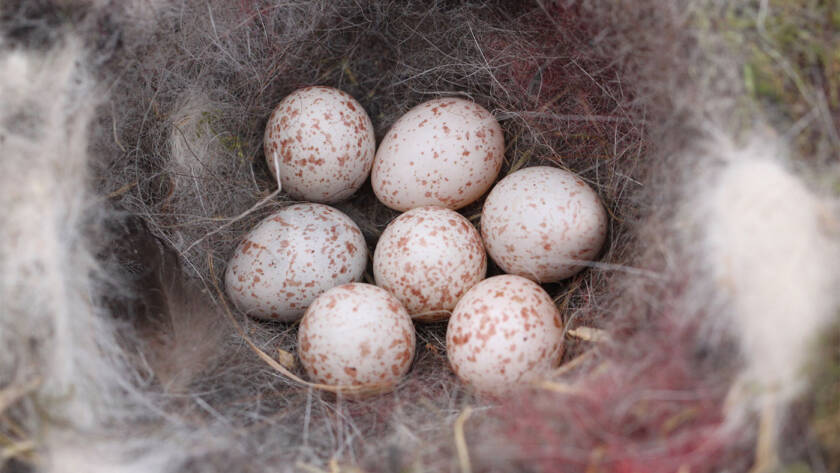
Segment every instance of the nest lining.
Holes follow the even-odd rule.
[[[276,187],[265,164],[261,146],[262,131],[271,109],[289,92],[305,85],[328,85],[347,91],[363,104],[374,124],[378,141],[401,114],[422,101],[441,96],[463,96],[486,106],[502,123],[507,146],[502,176],[525,165],[549,164],[576,171],[599,192],[612,217],[609,242],[602,262],[618,269],[628,261],[620,258],[634,209],[630,203],[640,187],[645,149],[643,112],[615,66],[597,44],[581,47],[597,34],[597,25],[582,21],[585,8],[512,2],[426,5],[417,3],[355,5],[321,4],[244,8],[222,5],[199,6],[170,20],[177,33],[134,48],[130,57],[114,56],[113,70],[120,72],[119,83],[133,84],[132,94],[119,94],[111,110],[117,149],[101,174],[104,190],[119,207],[137,216],[168,252],[173,250],[185,271],[218,307],[223,297],[215,288],[234,245],[256,222],[289,201],[281,197],[267,199]],[[424,414],[403,411],[408,406],[431,404],[419,412],[438,411],[440,427],[464,405],[490,406],[462,388],[445,363],[445,325],[418,325],[418,353],[409,376],[394,393],[361,403],[338,405],[354,413],[342,444],[327,442],[329,429],[341,428],[332,396],[323,396],[260,365],[235,333],[221,337],[260,374],[257,379],[234,384],[212,366],[192,373],[193,380],[183,388],[206,390],[205,403],[237,405],[227,416],[286,417],[287,424],[306,427],[287,442],[318,451],[321,458],[354,459],[368,439],[393,435],[384,419]],[[591,293],[603,290],[608,271],[588,271],[567,283],[546,287],[562,307],[568,328],[599,324],[592,312],[580,308],[596,304]],[[372,251],[384,226],[398,214],[377,202],[368,182],[356,196],[335,206],[352,217],[362,229]],[[270,356],[295,352],[295,327],[254,322],[236,315],[248,339]],[[575,359],[591,344],[569,336],[565,360]],[[461,211],[476,223],[481,201]],[[182,343],[170,338],[168,351],[182,350]]]

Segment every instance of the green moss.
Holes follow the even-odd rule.
[[[202,112],[201,117],[195,127],[195,133],[197,138],[201,138],[206,131],[213,135],[218,137],[219,142],[225,150],[234,155],[240,159],[246,159],[245,147],[245,143],[240,137],[220,129],[218,123],[222,121],[220,117],[216,114],[208,112]]]
[[[235,155],[241,159],[245,159],[245,155],[243,149],[243,143],[241,139],[237,136],[229,135],[222,135],[219,139],[223,147],[228,151]]]
[[[800,155],[827,162],[835,153],[831,139],[833,125],[826,117],[840,117],[840,0],[766,0],[766,2],[732,2],[723,15],[711,11],[707,18],[701,13],[695,23],[697,28],[724,42],[723,46],[740,65],[745,100],[739,102],[736,114],[747,114],[746,120],[739,120],[748,130],[757,117],[771,117],[773,124],[780,130],[790,129],[795,122],[813,125],[798,128],[799,134],[792,139]],[[815,109],[827,104],[829,113],[814,114]]]
[[[813,473],[813,470],[806,464],[798,462],[790,465],[786,465],[777,470],[776,469],[776,473]]]
[[[774,64],[768,55],[757,49],[753,49],[751,61],[744,65],[744,79],[747,92],[754,98],[768,101],[775,104],[784,101],[786,85],[782,77],[774,71]]]
[[[840,471],[840,321],[837,321],[830,329],[825,332],[816,349],[810,369],[811,387],[810,400],[812,407],[809,423],[810,429],[824,455],[824,460],[829,471]]]

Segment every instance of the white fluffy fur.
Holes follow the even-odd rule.
[[[88,145],[89,121],[97,101],[93,83],[81,66],[85,59],[79,43],[70,39],[66,44],[46,54],[11,51],[0,56],[0,96],[4,97],[0,113],[0,209],[0,311],[1,383],[19,384],[34,378],[42,382],[20,402],[42,414],[28,416],[24,427],[40,449],[36,454],[44,467],[54,472],[93,471],[92,460],[105,458],[79,446],[95,446],[105,424],[122,422],[137,414],[138,386],[117,338],[118,325],[100,312],[97,283],[99,271],[88,244],[88,230],[95,231],[99,202],[88,195]],[[77,460],[71,463],[65,453],[73,453]]]
[[[690,199],[688,214],[693,227],[700,229],[699,254],[707,271],[705,280],[698,281],[709,297],[707,308],[713,312],[722,311],[725,323],[738,338],[745,363],[738,385],[748,393],[748,405],[760,405],[769,401],[783,403],[792,399],[804,387],[803,369],[817,340],[817,336],[828,321],[836,315],[839,274],[836,236],[829,233],[830,206],[804,181],[788,168],[784,144],[777,138],[762,132],[740,147],[725,139],[718,139],[708,150],[714,163],[710,173],[701,173],[693,186],[699,192]],[[711,313],[713,319],[721,314]]]
[[[35,365],[43,380],[38,396],[59,415],[76,426],[89,426],[101,417],[116,384],[122,377],[112,363],[119,352],[109,327],[96,316],[91,299],[91,274],[96,268],[80,229],[90,204],[86,191],[88,122],[94,105],[89,81],[75,63],[82,57],[79,45],[71,42],[61,50],[45,56],[11,52],[0,60],[0,95],[5,99],[2,110],[3,158],[0,162],[0,205],[4,210],[0,215],[0,261],[3,276],[0,297],[4,306],[1,333],[6,347],[37,341],[32,350],[13,350],[28,357],[20,363]]]

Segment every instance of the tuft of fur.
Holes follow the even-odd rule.
[[[839,257],[836,231],[831,231],[831,221],[837,221],[829,200],[820,198],[804,180],[790,171],[784,144],[772,136],[759,133],[742,146],[716,140],[707,150],[713,163],[707,173],[700,175],[692,188],[698,192],[688,203],[686,210],[702,236],[698,244],[698,255],[713,285],[707,288],[709,310],[722,313],[721,323],[738,337],[746,365],[739,381],[745,387],[750,404],[761,407],[768,402],[788,403],[803,390],[806,363],[819,334],[837,314],[840,271],[832,262]]]
[[[12,50],[3,53],[0,71],[5,79],[0,85],[5,104],[0,119],[4,157],[1,166],[3,192],[0,203],[4,209],[0,221],[3,243],[0,253],[2,273],[3,328],[0,333],[9,352],[21,358],[4,359],[3,372],[15,377],[38,376],[43,380],[39,391],[46,401],[63,407],[54,412],[80,426],[92,425],[101,414],[95,407],[97,400],[106,403],[115,380],[123,379],[111,364],[119,358],[120,349],[98,318],[89,298],[93,288],[89,273],[96,271],[96,264],[81,229],[91,197],[85,190],[87,174],[87,125],[92,115],[91,81],[77,65],[82,55],[80,44],[71,41],[62,49],[45,56]],[[95,347],[106,347],[111,360],[102,359]],[[91,350],[78,350],[86,344]],[[67,396],[76,390],[80,396]]]
[[[0,57],[0,94],[5,98],[0,114],[0,147],[3,157],[0,167],[0,205],[4,210],[0,215],[0,326],[4,354],[0,359],[0,387],[11,392],[21,386],[27,387],[3,407],[3,429],[15,446],[27,446],[25,458],[40,458],[82,432],[132,420],[143,383],[137,378],[116,331],[120,324],[110,319],[99,302],[102,273],[90,241],[100,223],[101,201],[89,192],[89,126],[98,103],[96,84],[83,64],[88,60],[79,40],[68,36],[60,45],[43,53],[4,48]]]

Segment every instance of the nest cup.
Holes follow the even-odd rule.
[[[215,457],[207,464],[250,463],[256,470],[280,460],[319,468],[332,460],[386,471],[421,462],[433,469],[462,462],[452,436],[452,422],[470,405],[477,420],[482,410],[498,411],[500,399],[479,396],[460,384],[446,364],[445,323],[417,324],[417,353],[410,373],[391,393],[370,397],[371,391],[306,384],[295,356],[296,325],[257,321],[235,310],[223,291],[225,265],[239,240],[264,217],[293,202],[278,187],[265,161],[262,138],[270,112],[284,96],[301,87],[324,84],[347,92],[362,104],[373,122],[378,143],[394,121],[413,106],[433,98],[460,97],[479,103],[497,118],[505,134],[505,158],[499,178],[529,165],[550,165],[576,172],[597,191],[611,215],[609,237],[600,261],[617,266],[629,262],[633,204],[648,173],[644,106],[640,105],[608,38],[597,38],[610,24],[608,8],[533,2],[182,2],[171,5],[139,2],[107,7],[79,6],[63,21],[60,9],[40,11],[20,6],[17,15],[54,18],[62,34],[43,38],[21,32],[21,41],[42,48],[61,48],[76,34],[92,64],[80,70],[108,92],[96,105],[90,127],[90,165],[95,193],[107,217],[105,245],[93,247],[117,291],[103,291],[96,300],[127,328],[118,341],[129,371],[141,375],[137,396],[155,406],[154,420],[189,446],[189,428],[214,434],[220,452],[242,449],[225,460]],[[561,309],[568,330],[602,325],[594,305],[608,299],[610,273],[594,268],[561,283],[544,285]],[[384,226],[399,214],[378,202],[367,181],[353,197],[333,205],[350,216],[362,229],[371,255]],[[564,363],[592,349],[592,336],[566,336]],[[478,226],[483,198],[459,212]],[[206,461],[191,447],[176,460]],[[497,442],[489,435],[480,451],[494,448]],[[250,440],[235,436],[237,427],[251,432]],[[501,274],[491,261],[488,275]],[[370,266],[363,281],[373,283]]]
[[[207,13],[191,10],[197,23],[171,46],[198,48],[198,56],[183,64],[167,59],[165,68],[139,71],[124,82],[159,77],[161,84],[113,98],[131,102],[117,108],[126,116],[114,118],[119,143],[133,143],[135,149],[116,153],[115,161],[141,164],[102,176],[113,204],[140,218],[165,251],[175,252],[185,277],[212,291],[223,282],[220,274],[236,243],[258,221],[291,201],[277,187],[265,161],[260,138],[271,110],[286,94],[308,85],[326,85],[346,91],[362,103],[373,121],[378,142],[396,118],[418,103],[437,97],[462,97],[475,101],[495,114],[505,133],[505,160],[500,178],[524,166],[547,164],[576,172],[597,190],[613,218],[603,260],[616,265],[625,262],[614,256],[622,249],[624,202],[640,189],[633,176],[641,178],[644,123],[632,101],[632,89],[621,81],[621,72],[598,47],[580,48],[602,26],[581,7],[500,2],[485,4],[440,4],[429,10],[421,5],[351,7],[338,5],[319,11],[313,7],[210,6]],[[380,231],[398,214],[378,202],[367,183],[352,197],[335,205],[362,227],[372,255]],[[586,271],[564,283],[545,286],[563,307],[565,318],[582,317],[582,293],[603,287],[604,272]],[[452,378],[442,358],[444,325],[418,325],[421,350],[428,345],[439,363],[425,374],[421,362],[431,354],[417,354],[416,379],[436,372],[440,378]],[[293,354],[294,327],[258,323],[234,314],[247,329],[269,338],[278,330],[286,337],[274,346]],[[151,106],[155,120],[136,128],[138,101]],[[483,198],[460,212],[478,225]],[[312,15],[309,30],[301,31],[290,19]],[[566,360],[579,355],[578,338],[569,339]],[[145,44],[146,52],[164,54],[164,44]],[[161,57],[152,55],[140,63],[152,68]],[[394,41],[409,29],[414,31],[406,39]],[[488,276],[501,273],[492,263]],[[370,269],[364,279],[373,283]]]

